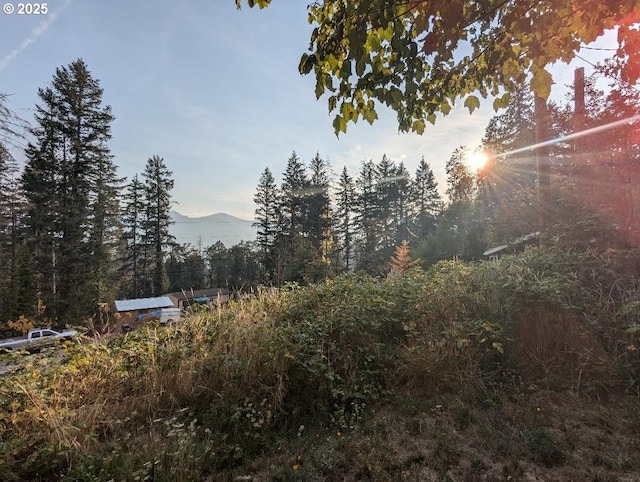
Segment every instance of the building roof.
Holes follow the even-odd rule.
[[[197,298],[201,298],[205,297],[209,299],[214,299],[221,295],[227,295],[231,293],[230,291],[224,288],[212,288],[210,289],[196,290],[192,290],[177,292],[173,292],[166,295],[171,297],[177,300],[194,300]]]
[[[167,296],[162,296],[162,297],[121,300],[116,300],[115,304],[117,312],[122,312],[158,308],[173,307],[174,305],[173,301]]]

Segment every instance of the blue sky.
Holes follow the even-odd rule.
[[[351,175],[356,178],[362,160],[379,161],[384,153],[397,162],[403,161],[412,174],[423,156],[433,169],[444,191],[444,166],[454,149],[462,144],[472,148],[478,145],[490,118],[495,115],[488,100],[471,116],[461,106],[420,135],[398,133],[394,113],[380,106],[379,119],[372,127],[362,122],[348,127],[348,134],[335,138],[325,98],[315,101],[313,76],[299,76],[297,68],[300,57],[308,46],[311,27],[307,22],[306,2],[299,0],[275,0],[268,9],[236,9],[234,0],[131,1],[127,0],[49,0],[47,15],[0,15],[0,92],[11,94],[8,107],[31,122],[39,88],[49,85],[56,68],[81,57],[104,89],[103,103],[112,106],[114,116],[110,146],[121,176],[129,177],[142,172],[149,156],[160,155],[173,173],[175,210],[192,217],[221,212],[252,220],[255,207],[253,197],[260,174],[268,165],[278,181],[293,150],[306,162],[318,152],[330,162],[336,175],[346,165]],[[572,82],[572,68],[557,68],[556,83],[560,85]],[[582,55],[594,61],[593,50]],[[18,160],[25,158],[19,151],[12,152]]]

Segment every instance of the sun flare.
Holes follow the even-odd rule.
[[[469,168],[475,172],[480,171],[486,164],[488,160],[488,156],[485,152],[481,151],[475,151],[470,153],[466,157],[465,162]]]

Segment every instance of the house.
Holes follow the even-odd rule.
[[[211,308],[219,304],[223,304],[229,301],[232,295],[232,292],[224,288],[210,288],[212,289],[192,290],[184,291],[170,293],[166,295],[173,303],[173,305],[185,311],[190,305],[205,305]]]
[[[148,320],[153,319],[161,319],[162,312],[167,309],[175,307],[174,302],[166,295],[161,297],[118,300],[115,301],[115,307],[117,314],[117,318],[122,324],[123,330],[127,331],[138,326]]]

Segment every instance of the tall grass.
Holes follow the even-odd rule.
[[[22,357],[23,371],[3,377],[0,394],[0,480],[47,480],[64,474],[71,480],[196,480],[234,467],[271,448],[279,437],[295,437],[305,424],[330,425],[346,431],[390,395],[408,392],[427,397],[440,393],[479,393],[518,380],[559,389],[586,391],[610,390],[637,382],[638,362],[629,346],[637,345],[638,297],[637,279],[615,271],[616,260],[547,250],[531,250],[524,253],[478,264],[441,262],[427,271],[414,270],[404,275],[377,280],[365,274],[351,274],[312,286],[265,289],[210,312],[200,312],[169,328],[152,325],[125,335],[65,345],[62,356]],[[612,341],[626,337],[624,346]]]

